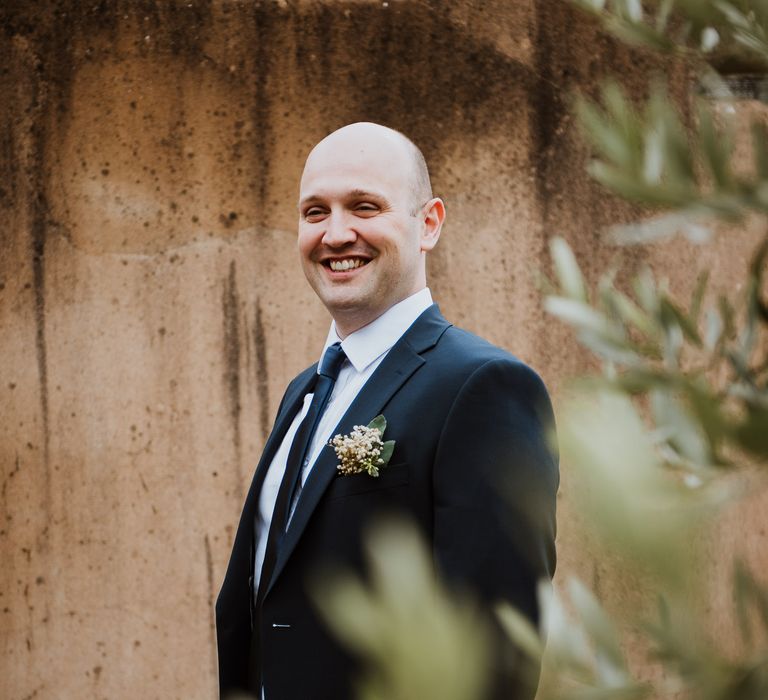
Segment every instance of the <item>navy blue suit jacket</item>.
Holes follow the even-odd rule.
[[[283,544],[261,609],[253,616],[262,640],[259,657],[267,700],[341,700],[352,697],[351,685],[359,663],[333,639],[320,619],[306,584],[317,570],[337,565],[365,574],[363,539],[369,524],[387,513],[403,514],[415,522],[432,548],[439,573],[449,584],[469,591],[487,605],[506,599],[536,624],[538,616],[535,588],[540,578],[552,578],[555,565],[555,500],[558,483],[557,457],[550,445],[555,423],[546,389],[537,374],[507,352],[446,322],[435,304],[425,311],[396,343],[357,396],[333,433],[349,433],[355,424],[366,424],[379,413],[387,418],[386,438],[397,441],[393,457],[377,479],[364,474],[341,476],[336,471],[337,459],[331,446],[323,449],[307,480]],[[249,674],[251,638],[249,575],[252,564],[253,524],[265,473],[314,379],[315,364],[296,377],[288,386],[246,499],[216,611],[221,696],[242,689],[258,695]],[[534,694],[520,689],[500,669],[491,695],[512,700]]]

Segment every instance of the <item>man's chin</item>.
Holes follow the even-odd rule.
[[[324,304],[329,311],[333,315],[338,312],[347,314],[354,313],[358,313],[365,314],[369,305],[366,299],[361,299],[360,297],[346,296],[336,296],[324,300]]]
[[[363,307],[370,303],[370,296],[366,290],[360,284],[356,284],[351,280],[343,282],[331,282],[327,280],[318,280],[318,284],[312,285],[316,294],[328,309],[335,308],[347,310],[362,306]]]
[[[373,304],[371,300],[365,297],[348,295],[350,296],[334,295],[323,300],[325,307],[336,322],[337,328],[345,328],[347,334],[366,325],[376,318],[381,312],[376,304]]]

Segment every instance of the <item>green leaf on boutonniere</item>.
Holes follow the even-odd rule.
[[[395,445],[395,440],[384,441],[379,458],[378,466],[382,467],[387,465],[391,458]],[[369,428],[378,430],[381,438],[383,438],[387,425],[386,419],[384,415],[380,414],[373,419],[367,426]]]
[[[379,466],[386,466],[389,462],[391,458],[395,445],[395,440],[384,441],[379,457],[383,463]]]
[[[386,418],[380,414],[373,419],[368,425],[367,427],[379,430],[381,437],[383,437],[387,424]]]
[[[380,461],[377,465],[380,467],[386,466],[390,461],[395,445],[395,440],[384,441],[379,456]],[[387,426],[387,422],[385,416],[381,414],[373,419],[366,427],[378,430],[382,439]]]

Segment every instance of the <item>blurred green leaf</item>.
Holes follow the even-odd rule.
[[[577,301],[587,302],[588,298],[581,271],[570,247],[563,238],[555,237],[550,244],[550,248],[560,287],[567,296]]]
[[[662,33],[657,31],[651,26],[645,23],[630,21],[612,16],[607,16],[604,20],[604,24],[606,29],[623,41],[635,45],[648,47],[660,51],[669,51],[674,48],[674,44]]]
[[[538,663],[542,658],[544,650],[544,644],[537,630],[533,627],[528,619],[506,602],[498,605],[496,609],[496,614],[507,635],[515,644],[518,649],[527,654],[530,659]]]
[[[621,342],[623,338],[616,326],[611,323],[604,315],[587,304],[564,297],[555,296],[546,298],[544,306],[547,311],[578,329],[590,331],[600,336],[609,337]]]
[[[699,110],[699,136],[701,144],[702,154],[717,187],[722,190],[731,191],[734,185],[730,164],[733,154],[733,148],[732,139],[729,133],[716,129],[710,110],[700,105]]]
[[[537,696],[538,700],[560,700],[594,698],[609,700],[639,700],[648,696],[651,689],[649,684],[636,681],[627,670],[619,643],[617,631],[595,597],[577,579],[568,579],[568,588],[575,615],[570,617],[557,593],[548,585],[539,587],[539,597],[547,643],[544,660],[544,677]],[[557,670],[556,680],[548,675],[547,668]]]
[[[574,0],[574,3],[579,6],[583,9],[589,11],[598,13],[605,8],[606,0]]]
[[[588,682],[592,677],[592,660],[588,638],[583,628],[578,625],[573,625],[569,619],[564,606],[556,592],[552,587],[539,587],[539,600],[542,611],[542,625],[546,635],[547,643],[546,653],[551,656],[555,663],[560,667],[567,670],[568,674],[584,682]]]
[[[721,445],[729,432],[727,421],[721,410],[721,403],[719,398],[711,389],[706,381],[700,377],[687,377],[681,384],[681,388],[686,394],[690,408],[697,420],[699,425],[707,436],[711,453],[710,458],[718,465],[725,464],[720,454]]]
[[[739,445],[755,455],[764,459],[768,458],[768,409],[760,408],[752,408],[747,414],[743,420],[737,424],[734,430],[734,435]]]
[[[636,305],[631,299],[616,289],[612,289],[610,297],[610,303],[624,322],[633,327],[647,336],[654,336],[659,330],[653,319]]]
[[[756,170],[759,178],[763,180],[768,180],[768,129],[764,123],[755,120],[752,125],[752,134],[753,150]]]
[[[401,522],[389,522],[372,531],[367,540],[367,558],[370,564],[371,578],[370,586],[344,572],[324,572],[313,584],[320,611],[331,628],[345,644],[371,662],[368,672],[361,679],[357,696],[362,700],[416,700],[421,698],[438,697],[447,700],[475,700],[483,696],[490,652],[488,631],[472,606],[450,596],[435,578],[432,557],[414,528]]]
[[[594,642],[598,655],[605,658],[615,669],[619,669],[623,672],[626,667],[616,631],[608,616],[594,597],[584,585],[576,579],[570,579],[569,588],[570,597],[587,631]]]
[[[698,276],[696,285],[693,293],[690,310],[690,319],[695,326],[699,320],[702,302],[706,291],[709,278],[709,271],[705,271]]]
[[[733,27],[743,29],[750,29],[750,23],[746,16],[738,10],[735,6],[728,2],[717,2],[716,5]]]
[[[712,237],[712,229],[703,223],[701,215],[693,212],[682,211],[657,216],[637,222],[612,226],[609,230],[609,238],[622,245],[629,245],[646,244],[672,237],[677,234],[682,234],[691,241],[698,244],[707,242]]]
[[[684,487],[663,472],[659,458],[636,410],[628,398],[616,392],[595,392],[589,401],[583,400],[564,406],[560,412],[560,442],[563,456],[575,471],[577,487],[574,495],[606,541],[626,554],[629,560],[654,571],[670,585],[675,585],[688,577],[691,551],[690,533],[711,504],[707,495]]]
[[[638,275],[632,280],[632,284],[635,295],[640,304],[645,311],[650,314],[656,315],[659,307],[659,301],[655,281],[649,267],[644,267]]]
[[[713,352],[720,341],[722,337],[724,328],[720,315],[712,309],[708,309],[706,313],[706,328],[704,340],[705,348],[711,352]]]
[[[639,361],[639,357],[629,344],[610,336],[592,332],[588,330],[581,330],[578,335],[580,343],[605,360],[622,364],[634,365]]]
[[[667,430],[669,443],[680,455],[693,464],[706,465],[712,462],[711,452],[706,435],[697,421],[693,419],[681,405],[679,399],[671,393],[657,390],[651,393],[651,403],[656,425]]]
[[[663,296],[660,301],[660,312],[662,321],[667,327],[671,324],[676,324],[693,344],[700,348],[703,344],[693,320],[683,313],[669,297]]]
[[[616,124],[611,122],[601,109],[581,96],[577,101],[577,110],[580,120],[595,148],[608,160],[630,168],[637,158],[636,153],[639,148],[639,141],[636,136],[634,144],[632,139],[636,130],[631,127],[630,115],[632,108],[626,103],[621,117],[625,131],[622,131],[622,123]],[[618,109],[614,104],[614,108],[618,113]]]

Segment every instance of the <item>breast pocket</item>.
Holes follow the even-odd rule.
[[[365,473],[350,475],[337,475],[325,493],[325,499],[332,499],[407,485],[410,477],[410,466],[405,463],[385,466],[380,470],[378,478]]]

